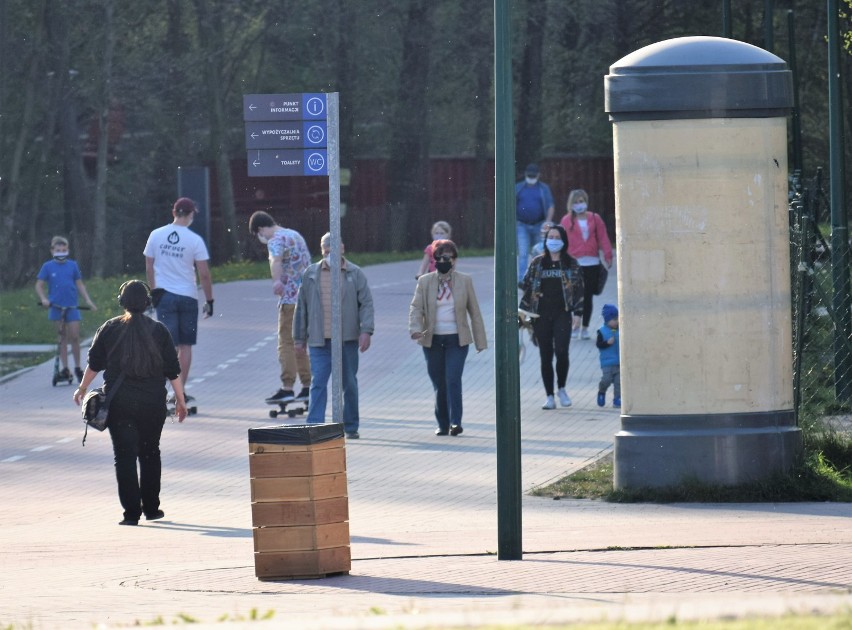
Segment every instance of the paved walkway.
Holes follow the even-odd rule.
[[[628,505],[523,497],[523,562],[497,561],[494,351],[470,354],[465,373],[465,434],[456,438],[434,436],[429,384],[421,351],[407,336],[407,313],[417,261],[366,268],[377,306],[377,330],[371,350],[361,356],[362,439],[347,444],[352,559],[352,574],[319,580],[260,582],[254,576],[247,460],[247,428],[272,424],[262,399],[277,388],[274,299],[265,280],[216,286],[216,317],[202,323],[189,386],[201,412],[182,424],[167,424],[163,439],[163,521],[132,528],[116,526],[121,514],[116,495],[108,436],[95,433],[81,448],[82,427],[68,387],[50,386],[51,364],[40,366],[0,385],[3,407],[0,426],[0,627],[77,628],[178,620],[182,614],[217,628],[266,625],[238,621],[275,611],[268,627],[342,628],[435,627],[487,623],[553,623],[589,619],[665,619],[810,611],[827,612],[852,608],[852,508],[847,504]],[[609,452],[620,421],[617,410],[596,407],[597,355],[592,341],[572,341],[569,388],[575,406],[545,412],[535,350],[522,362],[523,488],[528,491],[573,471]],[[492,328],[493,267],[490,259],[460,260],[460,267],[474,276],[488,326]],[[615,300],[614,280],[595,306]]]

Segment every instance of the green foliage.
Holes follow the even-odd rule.
[[[601,499],[612,502],[651,502],[664,503],[687,502],[775,502],[820,501],[852,502],[852,434],[839,432],[827,427],[822,422],[812,422],[802,427],[805,447],[805,458],[788,474],[777,474],[762,481],[732,486],[719,486],[692,479],[675,486],[659,488],[633,488],[622,490],[613,490],[613,458],[610,454],[591,465],[548,486],[534,489],[530,494],[543,497]]]
[[[341,96],[341,156],[344,162],[356,158],[386,158],[401,147],[416,146],[431,156],[491,156],[493,145],[493,1],[434,0],[428,29],[404,29],[412,5],[423,7],[423,0],[293,1],[215,0],[163,3],[159,0],[114,3],[113,20],[104,20],[104,3],[84,0],[73,4],[6,0],[0,30],[0,58],[4,60],[0,128],[0,171],[3,175],[0,242],[8,263],[0,268],[0,287],[27,285],[54,232],[67,233],[87,275],[92,271],[88,258],[104,258],[103,276],[140,270],[140,248],[148,231],[167,220],[179,166],[216,164],[218,158],[245,159],[240,95],[249,93],[339,91]],[[511,2],[516,95],[526,86],[521,72],[532,6],[540,26],[542,83],[529,94],[542,102],[540,120],[526,121],[542,145],[525,149],[541,155],[610,155],[612,128],[603,107],[603,78],[614,61],[650,43],[684,35],[720,35],[721,3],[692,3],[681,0],[580,0],[572,1]],[[803,143],[807,165],[827,163],[826,47],[812,44],[825,38],[824,3],[778,0],[773,18],[776,54],[789,60],[785,10],[795,9]],[[106,107],[114,117],[106,180],[105,242],[93,243],[94,162],[81,154],[91,150],[97,113]],[[762,46],[762,14],[749,3],[733,3],[734,38]],[[398,121],[406,121],[404,80],[424,94],[425,112],[402,134]],[[428,67],[413,77],[403,72],[405,51],[415,52],[428,48]],[[211,228],[221,242],[246,243],[220,213]],[[279,212],[289,200],[257,197],[256,207]],[[106,63],[104,51],[108,38],[116,43],[111,65]],[[225,180],[213,168],[214,198]],[[842,19],[847,50],[851,48],[848,16]],[[458,198],[455,202],[473,207],[480,199]],[[422,229],[411,220],[407,236],[411,238]],[[429,208],[414,206],[408,211],[428,214]],[[429,32],[432,38],[418,44],[417,37]],[[103,102],[107,85],[112,92],[108,103]],[[386,190],[405,182],[389,181]]]

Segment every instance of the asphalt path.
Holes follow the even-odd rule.
[[[82,423],[69,386],[50,385],[52,363],[46,363],[0,384],[4,410],[0,416],[0,623],[52,627],[119,625],[178,619],[181,613],[205,622],[236,621],[272,609],[292,627],[409,627],[512,619],[523,621],[599,618],[653,618],[673,614],[779,613],[800,608],[831,611],[850,604],[852,529],[849,506],[822,504],[620,506],[591,501],[557,501],[529,496],[528,491],[580,468],[611,451],[613,434],[619,429],[619,410],[595,406],[599,369],[594,341],[572,341],[568,390],[574,406],[544,412],[537,353],[533,347],[521,363],[523,563],[497,562],[495,355],[493,348],[493,260],[461,258],[458,268],[472,275],[489,332],[489,350],[469,354],[464,377],[464,435],[435,437],[431,390],[421,349],[407,335],[407,316],[418,261],[366,267],[375,302],[376,333],[360,364],[361,439],[346,443],[353,573],[317,581],[260,582],[254,578],[248,467],[247,429],[291,420],[270,420],[264,398],[277,389],[276,306],[268,280],[216,284],[216,316],[201,322],[188,388],[200,411],[182,424],[167,422],[162,440],[164,521],[121,528],[109,436],[93,433],[82,447]],[[616,298],[615,273],[595,309]]]

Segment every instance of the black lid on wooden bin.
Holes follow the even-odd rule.
[[[792,74],[782,59],[767,51],[743,42],[719,37],[696,36],[670,39],[647,46],[616,61],[605,78],[605,109],[613,122],[635,120],[665,120],[711,118],[754,118],[785,117],[791,110],[793,103]]]
[[[248,443],[277,444],[306,445],[321,443],[344,437],[344,425],[340,423],[329,423],[327,424],[293,425],[285,425],[250,428],[248,432]]]

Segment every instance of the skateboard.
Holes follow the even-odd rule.
[[[274,418],[284,414],[291,418],[304,414],[307,410],[308,404],[307,400],[290,400],[292,401],[280,402],[268,402],[269,405],[275,405],[279,407],[279,409],[273,409],[269,411],[269,417]],[[287,409],[289,405],[291,408]]]

